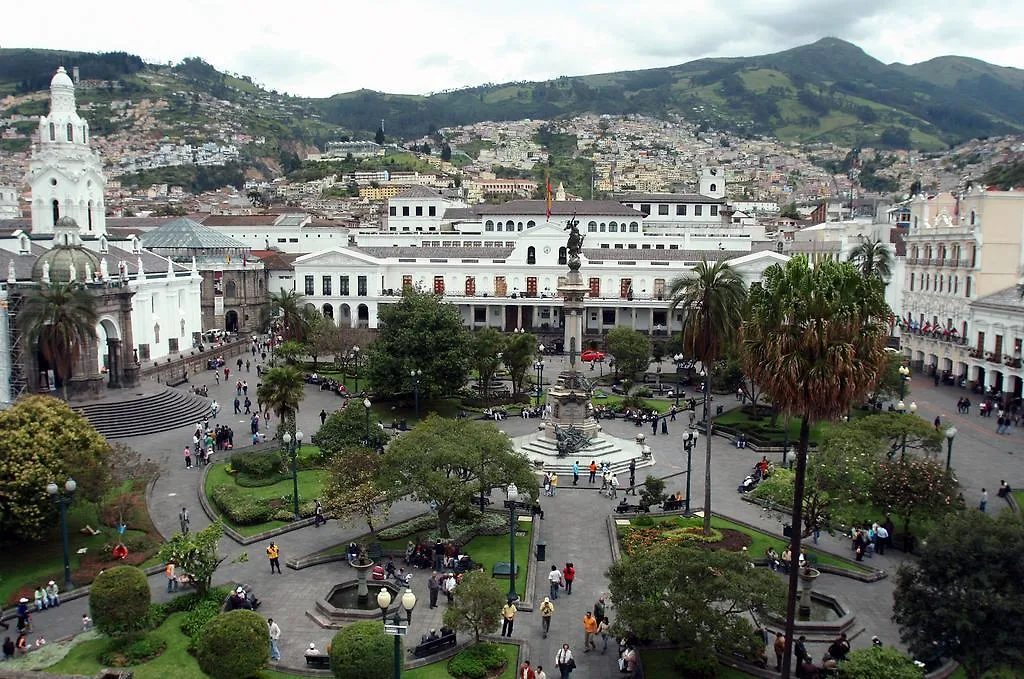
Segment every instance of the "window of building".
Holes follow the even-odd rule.
[[[694,208],[694,216],[702,216],[703,206],[704,205],[695,205]]]
[[[651,212],[651,205],[649,204],[641,204],[641,213],[645,215],[645,216],[649,216]]]
[[[73,142],[73,126],[70,122],[67,125],[67,141],[72,142]],[[973,220],[972,223],[973,225]]]
[[[505,224],[506,228],[505,230],[509,232],[513,232],[515,230],[514,226],[515,226],[513,221],[511,220],[507,220]]]
[[[535,221],[531,220],[526,223],[526,226],[529,230],[529,228],[533,228],[536,224]]]
[[[367,276],[357,276],[357,296],[367,296]]]
[[[436,294],[443,295],[445,291],[444,278],[443,276],[434,276],[434,293]]]
[[[637,222],[631,222],[629,226],[629,231],[632,232],[638,232],[639,228],[639,226]]]
[[[592,221],[588,223],[588,232],[597,232],[597,223],[594,221]]]
[[[52,200],[52,215],[54,226],[60,217],[60,212],[59,203],[57,199]]]
[[[968,276],[965,283],[965,297],[969,298],[971,297],[972,281],[972,277]]]
[[[975,226],[976,222],[976,214],[975,210],[972,210],[970,214],[970,224],[971,226]]]
[[[614,245],[614,249],[624,249],[624,247],[622,243],[615,243]]]
[[[437,216],[436,215],[436,206],[429,206],[428,209],[428,216],[433,217]]]
[[[536,264],[536,248],[533,246],[529,246],[527,252],[527,264],[532,265]]]
[[[910,291],[914,291],[915,281],[916,275],[911,273],[909,281],[909,287]]]
[[[349,276],[340,276],[340,285],[339,294],[343,296],[347,296],[350,294],[349,283]]]
[[[611,232],[618,232],[618,227],[616,222],[610,222],[608,226],[608,231]]]
[[[709,185],[709,189],[711,193],[715,193],[717,190],[717,185],[713,183]]]
[[[714,204],[710,206],[710,215],[713,216],[718,216],[719,206]]]
[[[687,216],[687,204],[676,204],[676,216]]]
[[[410,210],[409,206],[403,206],[402,209],[402,215],[406,217],[410,216]]]
[[[658,214],[665,216],[669,215],[669,204],[658,204]]]
[[[315,295],[314,284],[314,276],[310,275],[306,275],[304,278],[304,285],[305,295]]]
[[[604,223],[600,223],[599,227],[599,231],[601,232],[605,232],[606,230],[606,224]]]
[[[423,216],[423,207],[421,206],[416,206],[415,209],[415,215],[418,216]]]
[[[389,215],[392,216],[397,216],[397,207],[395,206],[390,206],[389,209]]]
[[[959,277],[953,277],[953,293],[956,294],[958,293],[959,285]]]
[[[561,246],[558,251],[558,256],[557,263],[560,265],[565,265],[567,262],[567,250],[565,246]]]
[[[49,133],[50,141],[55,141],[56,137],[56,130],[55,123],[51,122],[49,126]]]
[[[494,230],[494,222],[491,220],[487,220],[485,223],[485,231],[489,232]]]
[[[971,268],[977,268],[977,248],[974,246],[972,246],[971,253]]]
[[[332,277],[328,275],[322,277],[322,293],[324,296],[328,296],[332,294],[332,289],[331,291],[332,283]]]

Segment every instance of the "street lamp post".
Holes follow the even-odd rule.
[[[898,370],[900,377],[900,401],[902,402],[906,395],[906,387],[911,378],[910,377],[911,370],[905,365],[901,365]]]
[[[535,371],[536,371],[537,383],[535,396],[536,402],[536,407],[540,406],[541,395],[543,388],[543,378],[544,360],[537,360],[534,365]]]
[[[292,466],[293,486],[293,516],[294,520],[300,520],[298,487],[297,474],[297,458],[300,451],[303,437],[303,432],[297,430],[294,440],[289,432],[285,432],[283,436],[283,442],[287,450],[290,450]]]
[[[379,590],[376,600],[382,613],[382,621],[387,625],[387,613],[392,601],[392,596],[390,592],[387,588],[382,586]]]
[[[675,403],[675,407],[678,408],[681,388],[681,380],[683,361],[685,360],[685,356],[680,353],[676,353],[672,358],[676,366],[676,380]]]
[[[414,391],[415,413],[416,419],[419,420],[419,406],[420,382],[422,374],[422,370],[414,369],[410,373],[414,383]]]
[[[531,509],[531,504],[522,501],[517,487],[514,483],[510,483],[507,488],[507,499],[504,503],[505,507],[509,509],[509,528],[510,532],[509,543],[509,584],[508,599],[514,601],[518,599],[516,588],[515,536],[517,527],[517,509]]]
[[[690,515],[691,499],[691,483],[692,461],[692,452],[697,443],[700,434],[695,430],[686,430],[683,434],[682,439],[687,458],[685,494],[685,514]]]
[[[957,429],[954,427],[950,427],[945,431],[945,436],[947,440],[947,452],[946,469],[949,470],[951,466],[951,458],[954,439],[957,433]]]
[[[905,456],[907,444],[907,433],[905,428],[901,438],[901,456]],[[901,414],[905,414],[907,411],[907,407],[903,400],[900,400],[897,405],[897,409]],[[910,402],[909,411],[912,415],[915,414],[918,408],[916,402]]]
[[[354,346],[352,349],[353,360],[354,364],[355,380],[355,386],[354,393],[359,394],[359,363],[360,347]]]
[[[400,637],[406,636],[411,619],[412,611],[416,604],[416,598],[411,589],[407,589],[400,599],[402,608],[406,610],[406,623],[403,625],[397,610],[390,625],[387,621],[387,608],[392,604],[392,597],[386,588],[381,588],[377,598],[378,605],[382,610],[382,616],[384,623],[385,633],[394,637],[394,679],[400,679],[402,666],[401,643]]]
[[[371,403],[368,398],[364,398],[363,403],[364,408],[365,412],[365,434],[366,438],[367,446],[369,446],[370,440],[370,415]]]
[[[72,478],[68,478],[63,487],[63,493],[58,485],[53,482],[47,484],[46,491],[51,498],[60,508],[64,567],[64,591],[68,593],[73,587],[71,579],[70,556],[70,549],[67,522],[67,507],[70,503],[77,488],[77,482]]]

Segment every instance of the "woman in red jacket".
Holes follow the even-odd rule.
[[[563,577],[565,582],[566,594],[571,596],[573,583],[575,576],[575,570],[573,562],[567,562],[565,567],[563,570]]]

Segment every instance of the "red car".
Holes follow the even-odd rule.
[[[586,349],[581,354],[581,360],[584,362],[603,361],[605,357],[604,353],[596,350],[590,349]]]

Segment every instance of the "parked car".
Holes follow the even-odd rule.
[[[581,360],[584,362],[601,361],[605,359],[605,354],[599,351],[591,349],[585,349],[581,354]]]

